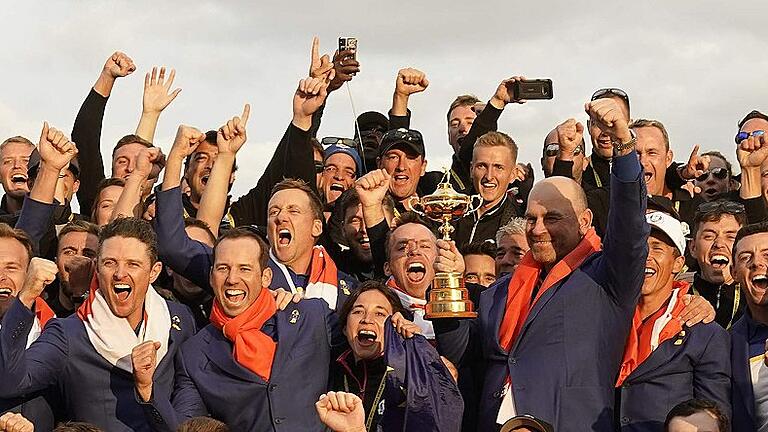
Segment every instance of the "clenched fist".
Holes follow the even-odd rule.
[[[399,71],[396,80],[396,85],[395,92],[400,95],[405,96],[409,96],[414,93],[423,92],[428,87],[429,83],[428,79],[426,77],[425,73],[413,68],[404,68]]]
[[[44,122],[38,146],[39,151],[42,163],[54,169],[58,172],[69,165],[70,161],[77,155],[78,151],[74,143],[69,140],[62,132],[54,128],[49,127],[48,123]]]
[[[113,79],[129,75],[135,71],[136,67],[132,59],[125,54],[119,51],[112,54],[105,63],[102,73]]]
[[[363,432],[366,430],[365,425],[365,414],[362,401],[356,394],[341,392],[329,392],[322,395],[316,405],[316,409],[321,421],[330,429],[335,432]]]
[[[177,132],[173,145],[168,155],[182,160],[193,153],[201,142],[205,141],[205,134],[193,127],[184,125],[180,125]]]
[[[384,199],[389,188],[391,176],[385,169],[378,169],[368,173],[356,181],[355,186],[358,195],[363,208],[381,206]]]
[[[135,385],[137,391],[142,400],[146,402],[150,400],[152,395],[153,377],[157,364],[157,352],[160,347],[160,342],[154,341],[148,341],[134,347],[131,354],[132,365]]]
[[[612,98],[604,98],[592,101],[585,104],[585,111],[590,116],[590,120],[604,132],[611,136],[614,140],[625,144],[631,140],[631,135],[628,127],[628,123],[618,102]]]
[[[33,257],[30,262],[24,283],[21,290],[18,295],[19,300],[26,306],[31,309],[34,304],[36,298],[40,296],[45,287],[55,280],[58,270],[57,266],[54,262],[38,257]]]
[[[133,174],[145,179],[154,179],[158,177],[160,172],[165,164],[165,157],[159,147],[149,147],[141,150],[137,158],[136,167]]]
[[[581,144],[585,127],[579,122],[571,118],[556,127],[559,145],[559,150],[561,154],[573,156],[575,149]]]
[[[0,431],[5,432],[34,432],[34,425],[22,415],[18,413],[7,412],[0,417]]]

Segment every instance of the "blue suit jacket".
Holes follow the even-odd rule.
[[[21,397],[51,387],[57,388],[65,412],[75,421],[89,422],[109,431],[150,431],[149,423],[145,420],[142,409],[136,401],[133,376],[129,373],[113,366],[97,353],[88,339],[84,325],[76,315],[63,319],[54,319],[49,322],[40,337],[25,351],[26,336],[33,322],[34,314],[19,301],[15,300],[3,318],[0,334],[0,398]],[[170,393],[173,383],[174,364],[173,358],[181,343],[195,333],[195,325],[191,312],[184,306],[169,301],[168,305],[171,315],[179,317],[179,330],[172,328],[170,334],[168,352],[159,364],[156,371],[157,387]]]
[[[264,325],[263,331],[278,341],[269,383],[234,361],[232,343],[215,327],[208,325],[183,345],[177,354],[175,383],[172,400],[162,393],[155,391],[151,402],[143,405],[147,419],[151,421],[155,431],[175,431],[179,423],[195,416],[209,415],[224,422],[234,431],[321,431],[325,430],[316,413],[314,404],[327,389],[331,349],[342,344],[345,340],[339,329],[335,313],[321,299],[307,299],[297,303],[291,303],[284,311],[280,311]]]
[[[558,432],[613,431],[614,386],[623,355],[623,350],[643,281],[649,229],[645,219],[646,190],[636,152],[614,159],[611,189],[611,207],[607,232],[603,240],[603,251],[594,254],[569,276],[546,291],[532,308],[517,340],[508,354],[499,344],[499,329],[505,310],[510,275],[501,279],[481,294],[478,320],[434,320],[439,351],[460,367],[467,365],[483,368],[485,373],[479,411],[478,431],[499,430],[495,422],[503,396],[501,392],[507,376],[511,377],[517,414],[531,414],[552,424]]]
[[[658,346],[656,350],[628,376],[620,389],[621,404],[619,418],[622,432],[662,431],[667,413],[677,404],[693,398],[712,400],[730,418],[730,400],[731,394],[730,371],[730,339],[728,333],[718,324],[714,322],[707,324],[698,324],[690,328],[684,328],[685,336],[679,336],[667,340]]]
[[[751,378],[749,348],[749,341],[747,321],[747,314],[744,314],[731,328],[731,350],[732,382],[732,397],[731,401],[732,415],[732,431],[755,431],[757,428],[755,414],[755,401]]]

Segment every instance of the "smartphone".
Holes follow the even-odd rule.
[[[542,100],[553,99],[553,88],[551,79],[531,79],[533,80],[516,81],[510,84],[515,99],[536,100],[534,99]]]
[[[348,57],[356,60],[357,39],[353,37],[339,37],[339,52],[346,50],[351,50],[355,52],[352,55]]]

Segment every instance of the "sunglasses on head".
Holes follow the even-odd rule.
[[[629,98],[626,92],[620,89],[616,88],[604,88],[598,90],[594,92],[591,98],[591,102],[608,96],[613,95],[617,96],[621,98],[629,105]]]
[[[420,132],[413,130],[401,128],[399,129],[389,130],[383,135],[382,140],[382,144],[394,141],[402,141],[423,143],[423,138]]]
[[[728,174],[728,169],[722,167],[716,168],[708,171],[695,178],[698,182],[702,182],[708,179],[710,175],[711,175],[717,179],[723,180],[727,178]]]
[[[357,144],[354,139],[337,137],[325,137],[321,139],[321,144],[326,147],[337,144],[342,144],[353,148],[357,148]]]
[[[766,131],[762,130],[756,130],[752,132],[738,132],[735,138],[736,145],[742,143],[740,142],[747,139],[751,136],[755,136],[755,137],[764,135]]]
[[[697,209],[697,214],[700,215],[708,213],[716,212],[720,213],[737,214],[745,213],[745,206],[741,203],[731,201],[718,200],[700,204]]]
[[[548,144],[545,148],[545,155],[548,157],[553,157],[557,155],[559,151],[559,144],[555,143],[551,143],[553,144]],[[576,156],[582,153],[582,149],[581,146],[577,146],[574,150],[574,156]]]

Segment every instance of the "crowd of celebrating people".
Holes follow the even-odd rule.
[[[754,109],[735,126],[735,156],[694,147],[686,159],[676,163],[663,122],[631,116],[629,94],[618,88],[600,88],[585,102],[586,125],[572,117],[544,132],[540,164],[545,178],[534,182],[533,165],[519,161],[514,131],[497,131],[502,113],[526,102],[513,89],[527,78],[515,75],[496,84],[488,101],[460,94],[447,109],[446,123],[453,164],[447,172],[428,171],[424,139],[412,123],[409,100],[430,86],[426,73],[408,67],[397,71],[390,111],[359,114],[347,138],[318,135],[330,95],[362,71],[353,48],[321,56],[317,37],[312,42],[309,71],[293,92],[292,119],[256,184],[244,196],[231,197],[239,151],[245,151],[252,107],[247,104],[224,124],[208,131],[181,124],[172,143],[156,143],[155,131],[162,113],[177,96],[175,70],[155,66],[145,74],[141,118],[135,130],[114,143],[101,143],[102,122],[113,85],[138,69],[129,56],[118,51],[109,57],[75,118],[71,136],[45,122],[38,142],[17,135],[0,143],[0,181],[5,192],[0,210],[0,431],[500,431],[755,431],[768,432],[768,208],[768,115]],[[476,196],[474,209],[455,219],[450,241],[413,204],[447,181],[459,193]],[[461,274],[478,317],[429,317],[427,303],[437,274]],[[101,151],[111,151],[111,174],[106,174]],[[76,196],[79,214],[70,207]]]

